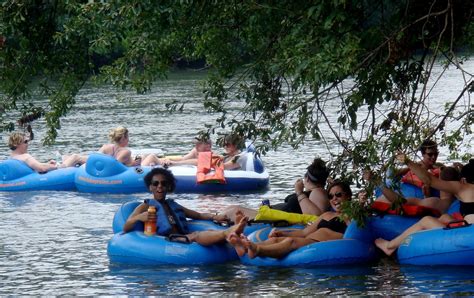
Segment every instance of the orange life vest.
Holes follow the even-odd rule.
[[[407,204],[401,204],[401,208],[395,209],[391,209],[391,204],[378,201],[376,201],[371,204],[371,208],[375,211],[394,215],[398,215],[402,214],[406,216],[424,216],[429,215],[438,217],[442,214],[436,209],[432,208],[423,206]]]
[[[211,152],[200,152],[198,155],[198,163],[196,177],[198,184],[207,183],[216,183],[225,184],[226,182],[224,175],[224,164],[222,160],[219,156],[213,156]]]
[[[417,176],[410,170],[409,172],[404,175],[401,179],[402,182],[411,184],[419,187],[422,188],[424,184],[418,176]],[[435,169],[428,170],[431,174],[437,177],[439,177],[440,173],[440,169],[439,168],[435,168]]]

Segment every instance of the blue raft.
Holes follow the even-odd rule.
[[[78,169],[74,167],[64,168],[51,171],[41,174],[32,169],[25,163],[19,160],[9,159],[0,163],[0,191],[23,191],[46,190],[68,191],[75,190],[75,186],[74,182],[75,174]]]
[[[108,243],[107,251],[109,258],[112,263],[132,264],[141,265],[194,265],[217,264],[237,260],[238,258],[233,248],[227,244],[221,244],[209,246],[203,246],[196,243],[190,244],[170,241],[165,237],[156,235],[154,236],[146,236],[143,232],[143,223],[137,223],[134,228],[134,231],[126,233],[122,232],[123,225],[128,217],[139,204],[138,202],[130,202],[124,204],[117,212],[114,217],[113,224],[114,237]],[[188,224],[190,232],[207,230],[226,229],[209,221],[200,221],[190,221]]]
[[[449,228],[441,228],[417,232],[407,237],[398,249],[397,253],[398,259],[401,264],[421,265],[474,265],[474,225],[464,225],[464,226]]]
[[[79,168],[74,179],[77,188],[79,192],[100,193],[132,193],[147,192],[143,179],[146,174],[151,171],[152,167],[127,167],[110,156],[98,153],[94,153],[89,156],[87,163]],[[221,192],[249,192],[267,189],[269,182],[269,174],[264,168],[261,160],[253,156],[253,153],[247,153],[252,157],[247,159],[251,165],[253,170],[236,170],[224,171],[226,182],[225,184],[216,184],[212,183],[204,184],[197,184],[196,179],[197,166],[173,166],[169,168],[176,178],[176,193],[198,193]]]
[[[251,259],[246,255],[240,258],[243,263],[248,265],[265,266],[296,267],[314,267],[328,265],[337,265],[360,264],[371,262],[376,259],[376,251],[373,242],[369,242],[356,239],[349,239],[344,236],[344,239],[319,242],[308,245],[300,248],[279,259],[267,257],[258,257]],[[249,239],[255,242],[259,242],[267,239],[272,228],[264,228],[249,235]]]

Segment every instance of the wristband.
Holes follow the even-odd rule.
[[[297,196],[298,200],[299,203],[306,198],[308,197],[303,193],[301,193],[301,194]]]

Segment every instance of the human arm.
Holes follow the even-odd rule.
[[[423,167],[419,164],[412,161],[408,158],[406,154],[399,152],[396,157],[398,161],[406,164],[420,179],[425,185],[429,185],[439,190],[448,192],[457,196],[461,188],[461,183],[458,181],[446,181],[442,180],[435,176],[431,174]]]
[[[141,162],[141,158],[137,160],[133,160],[131,155],[131,151],[128,149],[123,149],[119,151],[116,156],[116,159],[122,163],[127,166],[135,166],[140,165]]]
[[[227,215],[223,214],[203,213],[198,212],[184,207],[182,207],[186,217],[193,219],[200,220],[211,220],[219,222],[224,222],[228,221],[228,219]]]
[[[170,165],[168,166],[185,165],[193,165],[197,166],[198,162],[198,160],[196,159],[182,159],[184,160],[165,159],[165,164]]]
[[[34,170],[38,172],[46,172],[57,169],[58,168],[57,163],[53,160],[48,161],[50,162],[44,163],[40,162],[35,159],[35,158],[28,154],[24,160],[25,163]]]
[[[309,196],[302,192],[296,192],[298,201],[303,214],[308,214],[315,215],[319,216],[327,210],[329,206],[329,202],[326,191],[322,189],[318,188],[312,190]],[[296,186],[295,189],[296,191]]]
[[[237,155],[233,157],[232,156],[231,160],[224,163],[224,169],[227,170],[233,170],[240,169],[241,167],[240,162],[239,164],[238,160],[240,157],[240,155]]]
[[[144,222],[148,220],[148,213],[147,208],[148,210],[148,205],[143,203],[138,206],[135,209],[132,213],[128,218],[123,227],[123,232],[127,232],[131,231],[134,227],[135,223],[139,221]]]

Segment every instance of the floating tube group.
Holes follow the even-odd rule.
[[[151,171],[152,167],[127,167],[110,156],[98,153],[94,153],[89,156],[87,163],[79,168],[75,177],[75,184],[79,192],[102,193],[135,193],[148,191],[145,186],[143,180],[146,174]],[[250,164],[245,170],[228,170],[224,171],[226,183],[224,184],[211,183],[205,184],[198,184],[196,181],[196,175],[197,167],[189,165],[177,166],[168,167],[176,179],[176,193],[197,193],[220,192],[247,192],[263,190],[267,188],[269,183],[269,175],[263,166],[262,162],[251,153],[247,153],[249,156],[247,160]]]
[[[60,190],[65,191],[77,190],[81,192],[96,193],[132,193],[147,192],[144,182],[145,176],[153,167],[127,167],[111,156],[99,153],[94,153],[89,155],[87,163],[78,168],[72,167],[59,169],[42,174],[38,173],[21,161],[10,159],[0,163],[0,191]],[[249,151],[247,161],[246,170],[228,170],[224,171],[226,183],[222,184],[209,183],[205,184],[197,184],[196,179],[197,166],[173,166],[169,168],[176,178],[176,188],[175,192],[180,193],[238,192],[247,192],[260,191],[269,187],[269,174],[265,169],[261,160]]]

